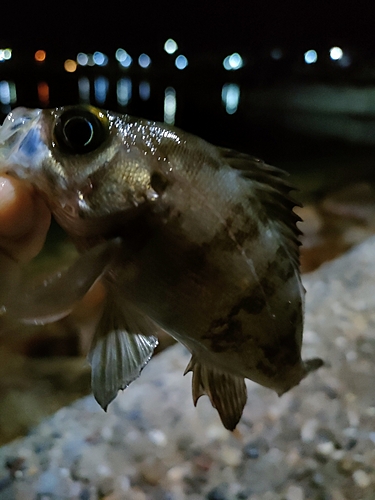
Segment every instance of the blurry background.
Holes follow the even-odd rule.
[[[290,172],[292,181],[300,190],[297,196],[306,206],[298,211],[305,220],[303,226],[302,271],[311,271],[375,232],[375,47],[374,24],[375,4],[364,0],[354,2],[293,0],[170,2],[145,2],[107,1],[100,4],[67,0],[63,2],[3,2],[0,9],[0,119],[16,106],[47,107],[85,103],[176,125],[218,145],[230,147],[255,155]],[[78,334],[69,319],[49,327],[21,331],[18,326],[0,325],[0,443],[23,433],[45,415],[90,390],[88,371],[80,354]],[[51,234],[41,266],[72,251],[55,227]]]

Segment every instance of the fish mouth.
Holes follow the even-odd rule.
[[[0,128],[0,161],[5,165],[1,167],[3,171],[8,169],[20,177],[28,177],[25,173],[26,168],[35,166],[41,154],[45,154],[45,150],[46,146],[41,137],[41,127],[38,123],[42,110],[40,109],[31,109],[19,107],[8,114]]]

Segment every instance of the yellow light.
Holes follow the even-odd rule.
[[[77,68],[77,64],[74,60],[68,59],[64,62],[64,68],[67,72],[71,72],[71,73],[75,72]]]
[[[37,51],[36,51],[34,56],[36,61],[41,62],[45,61],[46,57],[46,52],[43,50],[39,50]]]

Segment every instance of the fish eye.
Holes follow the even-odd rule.
[[[85,154],[93,151],[99,147],[106,139],[108,131],[108,127],[106,127],[105,118],[101,118],[94,108],[89,108],[75,107],[64,111],[57,119],[55,123],[54,135],[60,148],[71,154]]]

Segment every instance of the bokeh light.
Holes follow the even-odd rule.
[[[35,53],[34,57],[37,62],[44,62],[46,58],[46,52],[43,50],[37,50]]]
[[[241,56],[236,52],[225,58],[223,62],[223,65],[226,70],[237,70],[243,67],[243,60]]]
[[[178,55],[175,61],[175,67],[176,65],[177,69],[182,70],[186,68],[188,64],[188,62],[187,58],[183,55]]]
[[[317,62],[318,56],[316,51],[312,49],[310,49],[304,53],[304,59],[306,64],[313,64]]]
[[[77,67],[77,62],[71,59],[66,59],[64,63],[64,67],[65,71],[72,73],[76,71]]]
[[[334,46],[336,47],[332,47],[329,52],[330,52],[330,58],[335,61],[342,59],[344,54],[342,49],[340,47]]]
[[[176,42],[172,39],[170,38],[165,42],[164,46],[164,50],[169,54],[172,54],[176,52],[178,48],[178,46]]]
[[[138,63],[140,67],[144,68],[148,68],[149,67],[151,63],[151,59],[150,58],[147,54],[143,53],[139,56],[138,61]]]
[[[86,66],[88,63],[88,55],[85,53],[81,52],[77,54],[77,63],[82,66]]]

